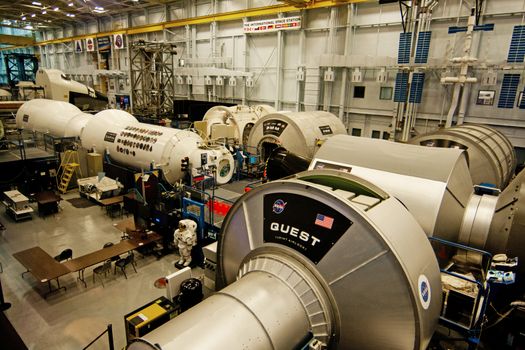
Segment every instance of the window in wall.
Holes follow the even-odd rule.
[[[389,140],[390,136],[390,133],[385,131],[384,130],[382,137],[382,139],[387,140]]]
[[[365,96],[365,86],[354,86],[354,92],[353,97],[356,98],[364,98]]]
[[[391,87],[381,87],[380,90],[380,94],[379,99],[382,100],[391,100],[393,95],[393,88]]]
[[[372,134],[371,137],[377,139],[379,139],[381,134],[382,133],[378,130],[372,130]]]
[[[359,128],[352,128],[352,136],[361,136],[361,129]]]

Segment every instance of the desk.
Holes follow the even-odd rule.
[[[112,212],[112,208],[114,208],[114,206],[118,205],[118,209],[121,215],[122,211],[121,204],[124,200],[124,195],[119,195],[121,196],[110,197],[112,198],[101,199],[97,201],[105,208],[105,209],[107,216],[112,216],[110,215]]]
[[[97,201],[103,206],[110,206],[115,204],[119,204],[123,202],[123,195],[118,196],[112,197],[111,198],[101,199]]]
[[[144,240],[139,237],[134,237],[130,239],[123,240],[115,245],[110,246],[68,261],[62,264],[70,271],[73,272],[78,271],[78,279],[87,287],[84,277],[84,272],[86,268],[100,263],[110,259],[115,256],[120,255],[157,240],[162,237],[156,233],[150,233]]]
[[[59,278],[60,277],[71,272],[65,265],[58,262],[52,257],[39,247],[35,247],[13,254],[13,256],[28,270],[22,274],[22,278],[25,273],[30,272],[38,280],[43,283],[48,282],[49,291],[44,296],[45,298],[49,294],[62,289],[66,290],[66,287],[60,287]],[[53,289],[51,283],[52,279],[56,279],[58,287],[59,288]]]
[[[118,222],[119,223],[114,224],[114,227],[120,231],[124,233],[126,233],[126,231],[127,229],[134,230],[136,229],[133,216],[123,220]]]
[[[51,191],[43,191],[45,192],[40,192],[35,195],[35,199],[38,204],[38,211],[40,215],[44,216],[48,214],[57,213],[58,211],[58,204],[62,199],[60,196]]]

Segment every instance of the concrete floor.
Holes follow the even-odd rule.
[[[26,270],[11,254],[38,245],[53,257],[66,248],[72,248],[74,258],[99,249],[107,242],[119,242],[121,233],[112,226],[121,219],[110,219],[99,206],[80,209],[63,200],[60,205],[63,209],[60,213],[43,219],[34,214],[32,220],[16,223],[7,216],[2,208],[0,220],[6,227],[0,237],[0,261],[3,266],[3,272],[0,276],[6,301],[13,304],[5,313],[29,349],[81,349],[106,329],[107,324],[113,324],[115,349],[121,349],[126,345],[123,316],[133,310],[160,296],[165,295],[165,289],[159,289],[154,286],[154,281],[177,270],[172,263],[178,260],[178,256],[172,253],[158,260],[153,256],[137,257],[137,274],[130,266],[126,269],[128,276],[127,281],[118,270],[116,275],[111,274],[105,281],[105,288],[98,279],[94,284],[92,278],[92,268],[88,268],[85,273],[87,288],[77,280],[77,273],[72,273],[60,278],[61,285],[66,286],[68,291],[58,291],[44,299],[43,295],[47,290],[47,284],[40,283],[30,274],[20,275]],[[103,336],[89,349],[108,349],[107,336]],[[78,197],[78,193],[73,192],[63,195],[64,199]],[[194,274],[202,276],[203,270],[194,269]]]

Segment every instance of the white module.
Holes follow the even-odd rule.
[[[70,103],[59,101],[53,101],[45,99],[34,99],[24,103],[18,110],[16,117],[16,122],[17,128],[47,133],[57,137],[75,136],[79,136],[82,128],[85,124],[92,116],[83,112],[78,108]]]
[[[234,138],[242,145],[246,144],[251,130],[258,119],[270,113],[275,113],[276,111],[273,107],[266,105],[246,106],[242,105],[232,106],[233,107],[219,106],[213,107],[207,111],[202,120],[207,122],[207,136],[210,137],[214,128],[218,125],[229,125],[233,126],[235,131]]]
[[[230,180],[233,174],[233,156],[224,146],[207,145],[203,142],[202,138],[193,132],[141,123],[129,113],[119,110],[104,110],[93,116],[82,112],[76,107],[71,104],[59,101],[36,99],[24,103],[20,108],[16,118],[18,128],[47,133],[57,137],[72,136],[80,137],[82,146],[87,149],[95,149],[99,152],[106,151],[112,160],[132,168],[148,170],[151,166],[160,167],[163,171],[166,181],[174,183],[182,179],[181,162],[183,158],[188,157],[192,175],[197,175],[203,171],[214,173],[217,184],[225,184]]]
[[[216,167],[216,180],[218,184],[225,184],[231,179],[233,172],[233,157],[227,149],[221,146],[205,146],[201,137],[192,132],[188,131],[152,125],[138,122],[131,114],[120,110],[106,110],[96,114],[94,118],[88,122],[81,135],[82,146],[87,149],[95,148],[99,152],[106,151],[112,160],[127,166],[142,169],[150,169],[151,165],[162,168],[166,181],[174,183],[183,177],[181,169],[181,160],[187,156],[194,176],[199,174],[199,168],[209,169],[212,165]]]

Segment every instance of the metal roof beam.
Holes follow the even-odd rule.
[[[18,36],[12,35],[0,34],[0,44],[6,44],[18,46],[24,46],[31,45],[35,44],[35,41],[33,37]]]

